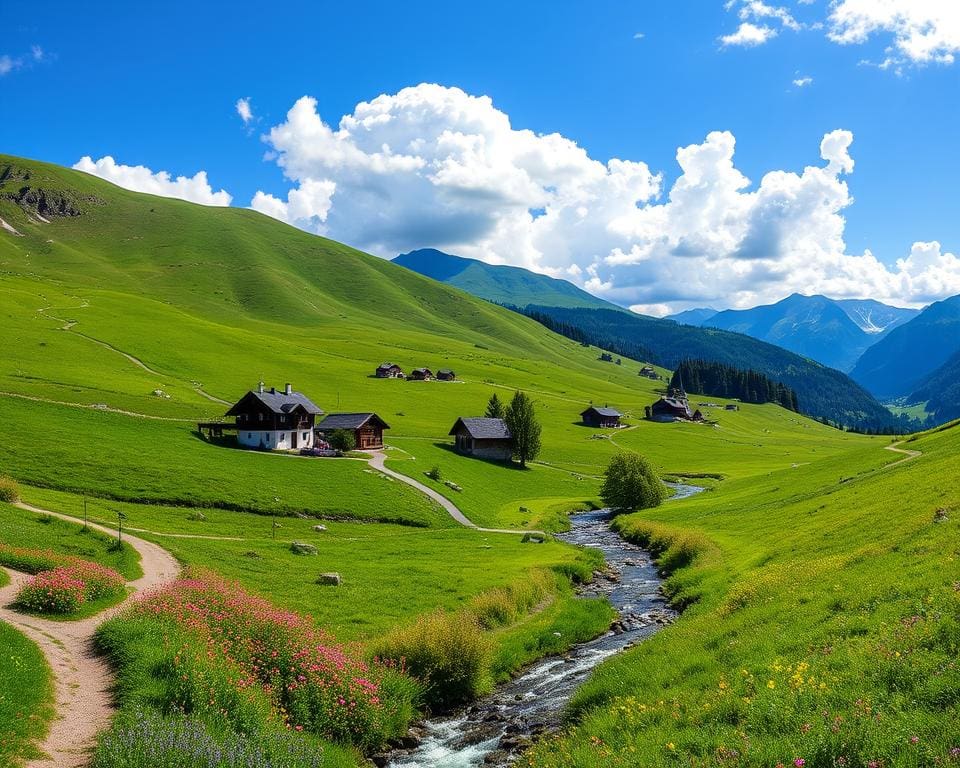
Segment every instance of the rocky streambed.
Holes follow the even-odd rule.
[[[568,543],[601,549],[607,564],[581,592],[584,597],[605,596],[619,613],[608,632],[592,641],[575,646],[564,657],[549,657],[532,665],[516,678],[500,686],[490,695],[453,715],[426,721],[414,728],[403,747],[375,758],[376,765],[394,768],[465,768],[469,766],[507,766],[539,736],[559,728],[561,712],[575,689],[601,661],[643,640],[676,618],[660,591],[661,581],[649,555],[643,549],[624,540],[611,530],[609,510],[578,513],[571,517],[572,530],[557,536]],[[686,498],[702,489],[693,486],[676,485],[673,499]]]

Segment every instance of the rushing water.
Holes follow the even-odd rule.
[[[605,596],[619,613],[610,631],[592,641],[575,646],[563,657],[551,657],[534,664],[518,677],[498,687],[494,693],[457,714],[423,722],[418,745],[407,750],[397,750],[379,763],[395,768],[464,768],[482,765],[500,766],[509,764],[533,737],[557,728],[561,711],[575,689],[601,661],[651,635],[674,618],[660,591],[660,579],[648,553],[623,539],[610,529],[608,510],[575,514],[571,519],[571,531],[557,536],[568,543],[601,549],[607,565],[600,576],[582,589],[583,596]],[[687,485],[674,485],[673,500],[689,497],[703,489]]]

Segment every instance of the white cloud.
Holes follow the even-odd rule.
[[[222,189],[214,192],[208,181],[206,171],[198,171],[193,177],[179,176],[173,179],[167,171],[154,172],[145,166],[132,166],[117,164],[112,156],[105,156],[94,162],[90,156],[83,156],[72,168],[98,176],[126,189],[167,197],[177,198],[200,204],[214,206],[228,206],[233,197]]]
[[[960,4],[954,0],[835,0],[827,20],[829,39],[841,44],[863,44],[875,34],[887,33],[892,36],[892,44],[886,51],[881,67],[898,67],[903,64],[953,64],[960,49]]]
[[[768,19],[778,20],[784,28],[794,31],[798,31],[803,27],[786,8],[771,6],[759,0],[745,0],[738,13],[739,17],[742,21]]]
[[[16,59],[6,54],[0,56],[0,76],[6,75],[18,68],[22,65],[22,61],[20,59]]]
[[[251,104],[249,98],[245,97],[237,100],[235,106],[237,113],[241,118],[244,124],[249,124],[254,117]]]
[[[793,85],[799,88],[803,88],[808,86],[812,84],[814,80],[812,76],[801,76],[792,80]]]
[[[45,54],[41,46],[37,45],[33,45],[31,48],[31,55],[34,61],[43,61]]]
[[[633,39],[638,40],[644,39],[645,35],[645,33],[641,32],[637,32],[633,35]]]
[[[729,132],[710,132],[703,142],[677,149],[680,175],[669,189],[662,189],[662,177],[642,162],[619,159],[599,162],[565,136],[516,129],[487,97],[473,97],[458,89],[424,84],[359,104],[333,128],[321,119],[315,99],[302,97],[265,138],[277,162],[293,185],[284,199],[258,191],[251,207],[280,219],[387,257],[418,247],[432,247],[494,263],[512,264],[568,279],[612,301],[658,313],[705,305],[743,307],[776,300],[792,292],[819,292],[838,297],[870,297],[902,304],[919,304],[960,292],[960,260],[936,243],[918,243],[909,256],[888,267],[870,253],[846,253],[844,210],[854,202],[846,179],[854,170],[851,131],[827,132],[820,144],[820,161],[798,171],[771,170],[754,185],[734,164],[735,137]]]
[[[742,22],[735,32],[721,37],[720,41],[724,47],[730,46],[753,47],[761,45],[778,35],[777,30],[765,25],[759,26],[749,22]]]

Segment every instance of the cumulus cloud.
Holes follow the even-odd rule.
[[[800,76],[792,80],[793,85],[799,88],[803,88],[808,86],[813,83],[813,77],[809,76]]]
[[[4,54],[0,55],[0,77],[7,75],[17,70],[24,69],[30,69],[34,65],[46,60],[46,53],[40,45],[33,44],[30,48],[29,53],[17,56],[13,56],[9,54]]]
[[[18,68],[21,64],[20,60],[12,58],[9,54],[0,55],[0,76],[6,75]]]
[[[742,22],[736,31],[730,34],[722,36],[720,41],[724,47],[730,46],[751,47],[762,45],[777,35],[777,30],[765,25],[759,26],[749,22]]]
[[[223,189],[214,192],[208,181],[206,172],[201,170],[191,177],[181,176],[174,178],[166,171],[155,172],[144,166],[130,166],[116,163],[113,157],[107,155],[95,161],[89,156],[85,156],[72,166],[76,169],[98,176],[126,189],[167,197],[177,198],[209,206],[229,206],[233,197]]]
[[[820,160],[798,171],[770,170],[756,184],[735,166],[736,138],[728,131],[710,132],[703,141],[676,150],[680,175],[670,187],[643,162],[616,158],[600,163],[569,138],[517,129],[489,98],[468,95],[460,89],[424,84],[359,104],[334,127],[322,120],[316,100],[303,96],[264,138],[292,187],[282,198],[258,191],[251,206],[269,215],[387,257],[418,247],[432,247],[498,264],[513,264],[570,280],[611,301],[658,314],[702,305],[743,307],[776,300],[791,292],[819,292],[838,297],[869,297],[916,305],[960,291],[960,261],[937,243],[918,243],[910,254],[889,268],[868,251],[849,255],[844,239],[844,210],[854,202],[847,182],[854,169],[852,132],[832,130],[820,141]]]
[[[237,113],[240,117],[245,125],[250,123],[254,116],[250,100],[249,98],[245,97],[237,100],[235,107]]]
[[[884,60],[879,64],[883,67],[897,67],[905,63],[922,65],[932,63],[953,64],[960,49],[960,4],[951,0],[838,0],[832,5],[828,19],[828,37],[835,42],[846,45],[863,43],[876,34],[892,35],[892,45],[887,48]]]

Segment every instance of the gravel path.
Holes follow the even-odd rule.
[[[112,671],[106,661],[94,653],[92,639],[97,626],[121,610],[123,603],[88,619],[76,621],[57,621],[21,614],[8,608],[20,585],[30,577],[8,570],[12,582],[0,590],[0,619],[17,628],[38,645],[44,654],[53,674],[55,691],[56,716],[45,739],[37,746],[48,757],[28,762],[26,768],[81,768],[87,766],[99,732],[108,726],[115,709],[111,690],[114,682]],[[180,573],[180,565],[167,551],[157,545],[132,536],[125,536],[125,540],[140,553],[143,576],[127,585],[139,591],[148,589],[174,579]],[[22,509],[77,522],[74,518],[20,503]],[[110,529],[91,523],[91,528],[112,534]]]

